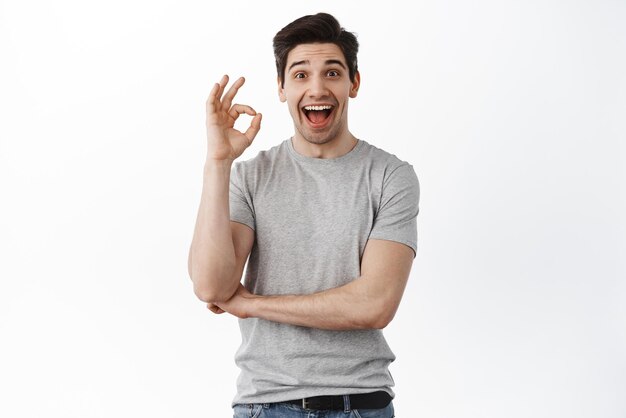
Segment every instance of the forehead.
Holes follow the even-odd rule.
[[[309,44],[300,44],[293,48],[289,53],[287,57],[287,69],[293,62],[308,61],[313,65],[315,63],[323,63],[328,60],[340,60],[345,66],[346,62],[344,55],[340,48],[336,44],[330,43],[313,43]]]

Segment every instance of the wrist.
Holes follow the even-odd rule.
[[[215,160],[207,158],[204,165],[203,169],[203,173],[205,177],[225,177],[230,178],[231,171],[233,162],[232,160]]]
[[[263,296],[255,295],[250,295],[245,306],[245,314],[246,318],[254,318],[259,317],[260,308],[260,304],[262,303]]]
[[[217,169],[228,168],[232,167],[234,160],[228,159],[215,159],[208,157],[205,160],[204,166],[205,170],[210,169]]]

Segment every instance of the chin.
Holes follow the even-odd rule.
[[[336,136],[328,135],[313,135],[309,134],[307,135],[302,135],[305,140],[310,143],[320,145],[325,144],[332,141],[335,137]]]
[[[339,127],[334,127],[334,129],[327,130],[319,132],[314,132],[307,129],[299,129],[300,136],[308,142],[312,144],[321,145],[331,142],[340,136],[340,131]]]

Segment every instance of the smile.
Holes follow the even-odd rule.
[[[306,118],[311,126],[315,128],[322,128],[326,126],[327,122],[329,122],[331,118],[330,117],[334,110],[334,106],[325,104],[323,105],[308,105],[303,107],[302,110]]]

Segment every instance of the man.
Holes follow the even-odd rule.
[[[393,416],[393,380],[387,367],[395,358],[380,331],[392,320],[402,297],[416,251],[419,184],[413,166],[351,134],[348,128],[348,101],[356,97],[360,83],[357,61],[358,42],[353,34],[344,30],[332,15],[321,13],[297,19],[278,32],[274,38],[279,100],[287,103],[295,128],[294,136],[249,160],[233,163],[252,142],[260,128],[261,114],[244,104],[233,104],[233,100],[244,79],[237,79],[227,91],[228,77],[215,84],[207,101],[207,153],[201,202],[189,256],[189,270],[196,294],[216,314],[227,312],[238,317],[243,341],[234,359],[241,370],[232,406],[237,417],[305,417],[319,409],[328,418],[352,416],[389,418]],[[250,126],[243,134],[232,127],[240,114],[253,116]],[[243,286],[240,281],[247,259],[248,265]]]

